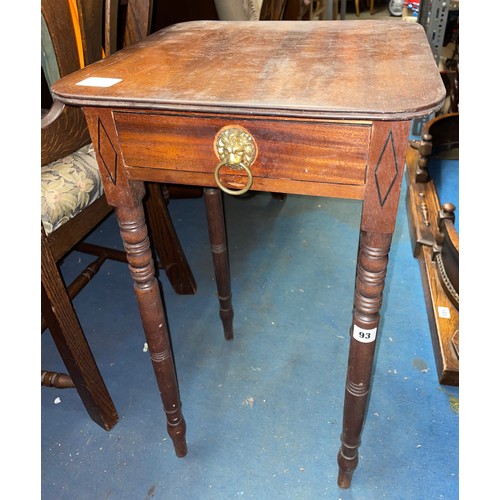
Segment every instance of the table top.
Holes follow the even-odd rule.
[[[424,31],[420,24],[397,21],[356,20],[352,21],[199,21],[176,24],[155,33],[141,42],[59,80],[52,87],[54,98],[71,105],[234,113],[340,119],[381,120],[406,120],[427,115],[441,107],[445,97],[445,90]]]

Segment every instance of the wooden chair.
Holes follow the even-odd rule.
[[[46,113],[42,112],[41,158],[42,170],[41,286],[42,308],[42,332],[47,326],[70,375],[42,371],[42,385],[58,387],[75,387],[92,419],[107,431],[118,422],[118,414],[97,366],[71,301],[90,280],[107,258],[126,262],[125,252],[82,243],[83,238],[113,212],[104,197],[98,169],[83,113],[80,109],[54,104]],[[130,0],[125,4],[119,0],[41,0],[42,69],[49,87],[54,81],[127,45],[140,40],[148,35],[151,16],[151,1]],[[172,224],[166,204],[167,200],[165,187],[149,183],[145,205],[153,245],[157,256],[175,291],[182,294],[195,294],[196,285]],[[66,287],[58,268],[58,262],[73,249],[93,254],[97,257],[72,284]]]

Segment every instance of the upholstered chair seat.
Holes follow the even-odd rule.
[[[92,144],[84,146],[72,154],[43,166],[41,170],[41,218],[46,235],[50,234],[94,202],[104,193],[95,154]]]

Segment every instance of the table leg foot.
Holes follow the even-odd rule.
[[[212,188],[205,188],[204,193],[211,249],[213,258],[215,275],[220,308],[219,313],[223,326],[224,334],[227,341],[233,339],[233,323],[234,313],[232,305],[232,299],[230,279],[229,260],[226,238],[226,230],[222,194],[220,189]]]
[[[229,308],[220,307],[219,313],[223,326],[224,336],[226,340],[231,340],[234,338],[233,325],[234,312],[231,304]],[[229,299],[225,299],[219,296],[220,304],[227,300],[231,303],[231,296]]]
[[[188,451],[187,447],[186,438],[186,423],[181,414],[180,416],[181,420],[175,424],[170,423],[167,417],[167,431],[173,443],[176,456],[179,458],[182,458],[186,456]]]
[[[337,459],[339,467],[338,478],[337,482],[339,487],[346,489],[350,487],[354,471],[357,467],[358,463],[358,446],[349,446],[343,442],[339,451]]]
[[[339,487],[341,488],[346,489],[350,488],[353,474],[353,471],[345,471],[341,469],[339,469],[338,477],[338,481],[337,482]]]

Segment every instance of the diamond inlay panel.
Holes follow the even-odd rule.
[[[98,152],[113,183],[116,184],[117,164],[117,160],[118,156],[116,151],[100,119],[99,118],[98,125]]]
[[[375,169],[375,178],[380,205],[383,206],[388,197],[397,178],[399,173],[393,136],[391,131],[390,131],[383,148]]]

